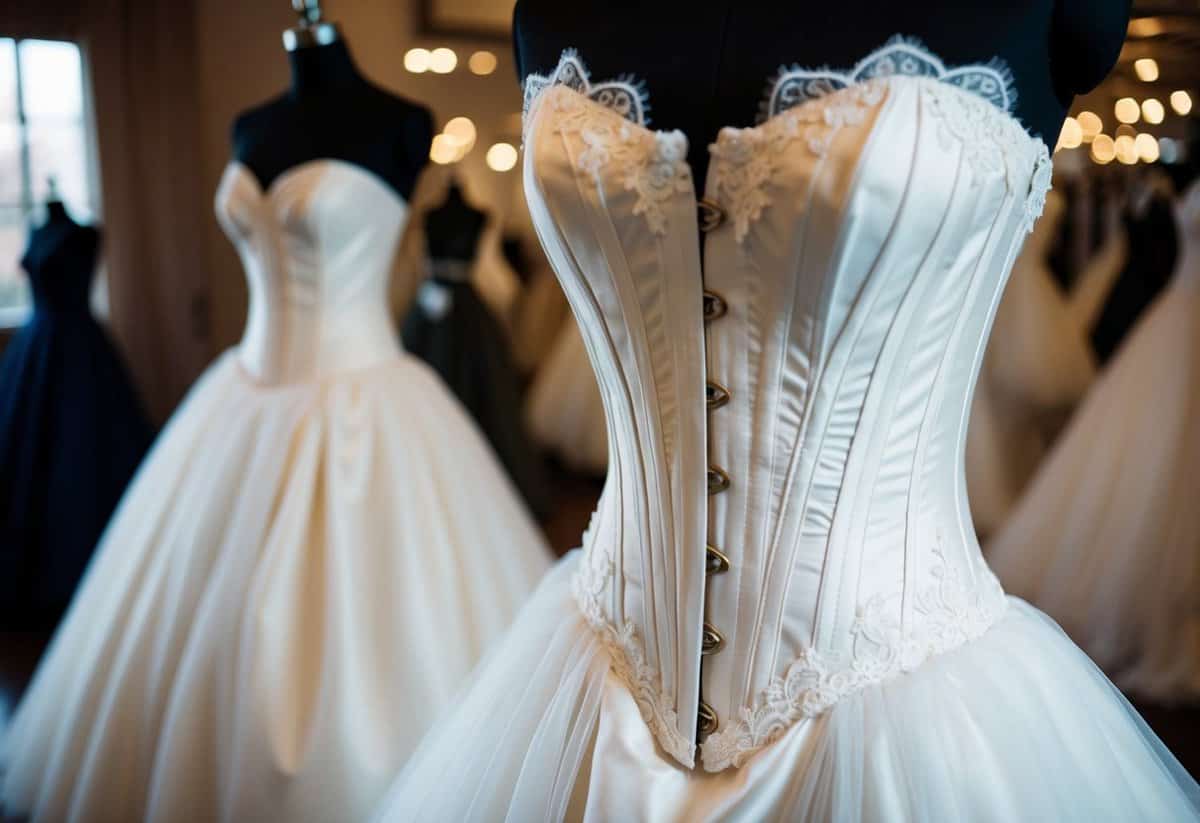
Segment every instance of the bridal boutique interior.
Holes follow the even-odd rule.
[[[7,0],[0,9],[0,820],[403,820],[413,782],[436,773],[443,732],[484,711],[468,686],[499,643],[542,615],[521,610],[591,537],[636,531],[649,515],[627,513],[619,530],[602,502],[631,484],[622,407],[648,401],[603,362],[609,345],[645,365],[665,421],[686,404],[669,394],[674,365],[605,318],[615,310],[633,325],[626,294],[564,276],[564,268],[612,265],[615,246],[579,253],[555,224],[568,209],[538,196],[528,121],[545,88],[562,84],[621,114],[623,129],[584,125],[574,161],[594,174],[620,153],[603,141],[647,136],[677,164],[594,199],[616,209],[629,192],[665,248],[663,198],[692,190],[687,172],[721,182],[723,152],[745,151],[732,127],[679,149],[668,130],[650,132],[656,110],[638,67],[592,78],[583,59],[546,34],[575,13],[540,2],[510,0],[260,0]],[[1113,68],[1072,99],[1050,145],[1052,187],[1013,264],[978,358],[960,463],[972,534],[1003,590],[1045,612],[1115,685],[1192,778],[1200,777],[1200,518],[1194,469],[1200,454],[1200,108],[1200,2],[1137,0],[1120,14]],[[845,74],[781,65],[775,91],[805,101],[898,74],[932,77],[994,101],[1032,138],[1046,107],[1016,105],[1025,77],[994,60],[950,70],[927,51],[918,25],[843,61]],[[698,416],[738,409],[750,378],[711,374]],[[741,244],[769,202],[728,218],[704,191],[697,220],[705,234],[731,222]],[[664,438],[677,466],[704,464],[661,420],[638,421],[635,444]],[[726,574],[739,555],[696,534],[707,580]],[[695,740],[723,739],[725,717],[700,699]],[[740,314],[718,291],[703,291],[703,324]],[[707,662],[728,640],[706,620],[700,641]],[[710,465],[706,495],[719,495],[740,480]],[[631,232],[605,217],[594,231],[618,244]],[[639,693],[639,709],[656,736],[659,709]],[[861,121],[829,108],[822,123],[848,129]],[[759,128],[787,122],[772,98]],[[717,819],[770,819],[730,806]],[[810,124],[803,133],[814,154],[828,149]]]

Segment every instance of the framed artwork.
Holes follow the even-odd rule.
[[[512,11],[516,0],[422,0],[420,26],[422,35],[456,36],[483,39],[507,40],[510,35]]]

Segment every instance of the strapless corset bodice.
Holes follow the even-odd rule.
[[[388,288],[395,250],[407,216],[408,206],[389,185],[366,170],[345,161],[322,159],[291,168],[264,190],[250,170],[238,163],[229,164],[217,193],[216,210],[222,225],[237,249],[248,280],[250,302],[246,329],[238,350],[242,365],[254,378],[269,385],[309,380],[374,365],[400,350],[388,309]]]
[[[578,57],[567,53],[553,77],[531,79],[527,93],[525,180],[534,223],[576,314],[599,382],[608,420],[610,463],[607,485],[587,535],[575,594],[663,748],[690,767],[698,738],[705,769],[737,765],[799,719],[815,715],[851,691],[906,670],[986,630],[1005,608],[1005,597],[982,559],[969,518],[962,464],[969,400],[988,329],[1014,255],[1040,209],[1049,180],[1049,152],[1009,114],[1011,92],[1005,71],[991,65],[949,70],[914,43],[897,40],[846,73],[784,70],[771,86],[762,125],[719,132],[701,200],[692,186],[684,135],[647,129],[638,88],[628,83],[592,83]]]

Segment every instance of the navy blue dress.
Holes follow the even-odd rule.
[[[101,237],[94,228],[79,226],[59,209],[45,225],[33,232],[22,264],[32,282],[34,309],[29,322],[11,339],[0,360],[0,621],[7,627],[43,627],[53,624],[65,609],[110,516],[152,440],[153,432],[117,351],[90,312],[88,299]]]

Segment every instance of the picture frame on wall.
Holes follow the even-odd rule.
[[[507,40],[510,36],[512,13],[516,0],[420,0],[420,26],[422,34],[428,36],[447,36],[494,40]]]

